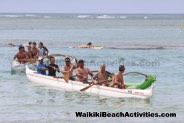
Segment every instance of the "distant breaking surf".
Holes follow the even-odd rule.
[[[112,19],[116,17],[108,15],[107,15],[100,15],[95,18],[102,19],[111,19],[112,17]]]

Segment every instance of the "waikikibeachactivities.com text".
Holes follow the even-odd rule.
[[[101,64],[105,64],[107,66],[116,67],[123,64],[123,65],[127,66],[136,67],[150,67],[148,68],[155,67],[153,68],[158,67],[162,64],[159,61],[155,60],[151,61],[153,60],[134,60],[132,61],[126,60],[122,58],[117,58],[119,59],[105,59],[107,60],[99,59],[101,60],[97,59],[99,60],[95,59],[85,60],[85,65],[88,66],[100,66]],[[60,64],[63,65],[64,63],[64,61],[60,60],[56,60],[56,63],[60,65]]]
[[[75,112],[77,118],[78,117],[141,117],[145,118],[150,117],[176,117],[176,113],[159,113],[143,112],[133,112],[135,113],[123,112],[112,113],[104,112]]]

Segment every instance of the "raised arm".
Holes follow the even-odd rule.
[[[61,69],[62,74],[66,74],[70,72],[69,71],[65,71],[64,65]]]

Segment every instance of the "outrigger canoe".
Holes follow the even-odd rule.
[[[130,89],[120,89],[116,88],[108,87],[97,85],[95,85],[85,91],[85,92],[93,94],[105,96],[109,97],[124,98],[139,98],[146,99],[151,97],[153,92],[153,88],[154,84],[152,84],[156,81],[155,77],[151,76],[147,76],[147,77],[143,83],[138,84],[126,83],[127,88],[129,88]],[[83,88],[87,86],[88,86],[88,84],[84,84],[78,81],[73,81],[69,80],[68,82],[65,82],[65,80],[61,78],[56,78],[45,75],[38,74],[37,72],[31,69],[30,69],[28,65],[26,65],[26,74],[28,79],[32,82],[33,82],[45,85],[50,86],[57,88],[74,91],[79,91]],[[132,87],[134,88],[131,89],[131,86]]]

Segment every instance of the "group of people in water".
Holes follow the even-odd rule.
[[[55,64],[55,57],[51,55],[51,56],[48,57],[50,62],[49,66],[44,63],[44,56],[48,56],[48,49],[44,46],[42,42],[40,42],[38,48],[36,47],[36,43],[31,41],[27,47],[27,52],[24,48],[24,46],[19,46],[19,50],[18,52],[14,57],[18,62],[23,63],[28,62],[28,60],[26,59],[33,58],[38,60],[36,61],[38,61],[36,65],[37,73],[44,75],[46,75],[47,72],[45,71],[48,71],[48,76],[56,77],[56,72],[60,72],[65,76],[67,73],[69,77],[69,80],[82,82],[84,83],[88,83],[88,75],[90,75],[93,83],[96,84],[104,86],[113,87],[123,89],[125,89],[123,74],[125,70],[125,66],[120,64],[118,72],[114,73],[111,73],[107,71],[106,72],[106,68],[105,64],[101,64],[100,69],[94,76],[93,72],[89,70],[91,69],[86,68],[85,65],[85,61],[81,59],[75,64],[71,63],[70,57],[65,57],[65,62],[64,66],[61,67],[61,70],[57,64]],[[76,77],[73,75],[74,71],[75,70]],[[112,83],[108,83],[111,81],[112,81]]]

